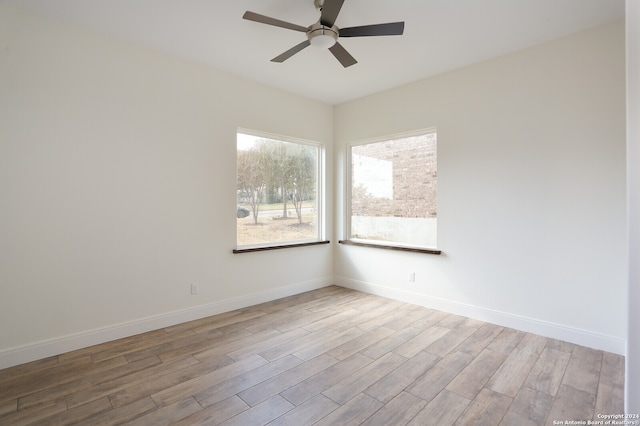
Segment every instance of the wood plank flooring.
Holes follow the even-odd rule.
[[[0,371],[0,425],[58,425],[75,424],[98,425],[287,425],[547,425],[556,420],[596,420],[598,414],[623,414],[624,357],[421,307],[333,286],[267,303],[115,341],[6,369]]]

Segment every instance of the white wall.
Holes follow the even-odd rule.
[[[626,359],[626,390],[625,394],[626,400],[625,409],[627,413],[640,413],[640,308],[640,253],[640,2],[633,0],[627,0],[626,5],[627,89],[627,148],[628,186],[629,250],[628,335]]]
[[[346,144],[387,135],[433,127],[438,129],[438,240],[443,256],[425,255],[350,246],[337,247],[335,270],[339,284],[398,298],[623,354],[626,340],[625,145],[625,57],[624,22],[620,21],[486,62],[338,106],[335,110],[335,140],[337,180],[336,239],[344,237],[343,199]],[[408,271],[416,272],[416,283],[408,283]]]
[[[201,66],[142,49],[8,7],[0,4],[0,368],[69,349],[329,284],[333,273],[333,251],[328,245],[256,254],[231,254],[235,244],[235,134],[237,126],[326,143],[328,157],[332,157],[332,108]],[[190,296],[190,282],[199,282],[201,295]],[[332,168],[328,168],[328,188],[332,188]],[[333,234],[331,216],[328,222],[329,235]]]

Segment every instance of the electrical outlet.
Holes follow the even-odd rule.
[[[196,295],[199,294],[199,284],[197,283],[192,283],[191,286],[191,293],[192,295]]]
[[[414,273],[413,271],[408,273],[408,281],[411,282],[415,282],[415,271]]]

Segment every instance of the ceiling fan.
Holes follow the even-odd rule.
[[[294,24],[249,11],[245,12],[243,19],[306,33],[308,39],[270,60],[274,62],[283,62],[310,45],[314,45],[328,49],[345,68],[357,63],[356,59],[337,41],[339,37],[356,37],[373,36],[402,35],[404,30],[404,22],[397,22],[351,27],[341,29],[336,26],[335,22],[345,0],[314,0],[315,7],[322,12],[319,21],[307,27]]]

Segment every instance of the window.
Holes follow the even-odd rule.
[[[314,143],[286,140],[280,137],[267,136],[251,132],[237,132],[237,250],[265,247],[296,245],[302,243],[320,242],[322,233],[321,202],[321,184],[322,162],[320,145]]]
[[[350,166],[350,179],[348,211],[348,239],[345,243],[363,243],[387,246],[435,249],[437,245],[437,167],[436,148],[437,136],[435,131],[426,131],[418,134],[404,135],[391,139],[349,146]]]

